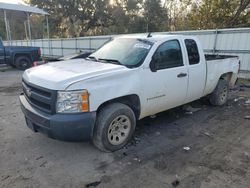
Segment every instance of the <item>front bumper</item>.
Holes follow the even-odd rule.
[[[96,112],[81,113],[69,114],[57,114],[51,115],[43,112],[31,106],[26,99],[24,95],[20,95],[19,100],[20,98],[21,108],[25,116],[26,122],[28,127],[34,131],[43,133],[47,135],[48,137],[61,140],[68,141],[78,141],[89,140],[92,138],[95,121],[96,116]]]

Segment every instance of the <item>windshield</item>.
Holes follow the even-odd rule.
[[[95,60],[100,61],[106,63],[111,63],[123,65],[129,67],[136,67],[143,63],[144,60],[153,44],[153,43],[146,40],[131,38],[130,39],[126,38],[118,38],[113,40],[106,44],[95,52],[89,56],[89,58]]]

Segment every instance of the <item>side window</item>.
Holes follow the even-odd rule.
[[[155,63],[156,70],[171,68],[176,67],[183,66],[183,62],[181,48],[179,42],[176,40],[171,40],[173,41],[168,41],[162,44],[156,51],[153,58]]]
[[[200,58],[198,49],[197,45],[195,41],[191,39],[185,39],[185,43],[187,50],[189,60],[189,64],[191,65],[198,64],[200,62]]]

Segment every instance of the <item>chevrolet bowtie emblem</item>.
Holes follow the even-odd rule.
[[[32,93],[31,94],[31,89],[29,88],[27,88],[26,91],[28,97],[30,97]]]

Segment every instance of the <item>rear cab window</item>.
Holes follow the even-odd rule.
[[[200,57],[198,47],[195,40],[191,39],[185,39],[185,45],[187,50],[189,62],[190,66],[191,65],[199,64],[200,60]]]

